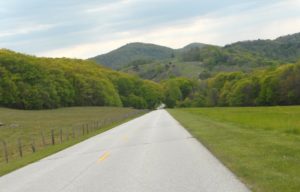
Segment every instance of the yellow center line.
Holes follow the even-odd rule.
[[[123,139],[124,141],[128,141],[128,136],[124,136]]]
[[[106,159],[110,154],[110,153],[106,151],[100,158],[99,156],[98,163]]]

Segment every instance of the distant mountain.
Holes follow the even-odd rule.
[[[275,38],[275,42],[284,43],[300,43],[300,33],[296,33],[291,35],[282,36],[276,39]]]
[[[149,61],[156,60],[168,59],[169,58],[174,57],[174,50],[170,48],[153,44],[139,43],[130,43],[106,54],[101,55],[91,58],[90,59],[90,60],[94,60],[96,63],[104,65],[114,69],[120,69],[128,64],[137,60]]]
[[[278,38],[274,40],[263,40],[245,41],[234,43],[230,45],[225,46],[224,50],[225,49],[226,49],[230,51],[240,51],[247,52],[254,55],[266,58],[273,60],[277,60],[283,62],[294,62],[300,59],[300,33],[296,33],[296,34],[284,36]]]
[[[180,49],[178,50],[183,51],[187,51],[192,49],[199,48],[199,49],[204,47],[207,46],[208,46],[208,44],[200,43],[194,42],[196,43],[191,43],[187,45]]]
[[[248,72],[260,68],[272,67],[287,63],[294,63],[300,60],[300,33],[280,37],[274,40],[261,40],[243,41],[230,44],[223,47],[199,43],[192,43],[180,49],[174,49],[152,44],[136,43],[128,44],[118,49],[103,55],[92,58],[96,62],[121,71],[135,74],[143,78],[159,81],[163,79],[167,79],[173,77],[182,76],[194,78],[202,78],[221,71],[241,71]]]

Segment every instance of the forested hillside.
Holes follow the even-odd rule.
[[[141,60],[145,62],[148,62],[154,60],[158,60],[170,58],[174,56],[173,52],[175,52],[170,48],[152,44],[140,43],[130,43],[106,54],[100,55],[90,59],[98,63],[98,64],[102,64],[109,67],[113,69],[121,69],[121,68],[126,66],[132,62]]]
[[[0,106],[24,109],[36,109],[53,108],[71,106],[124,106],[140,108],[153,108],[161,102],[163,95],[162,87],[156,83],[144,80],[125,74],[113,71],[102,67],[90,61],[63,58],[57,59],[35,57],[13,52],[5,49],[0,49]]]
[[[172,77],[205,78],[209,77],[219,72],[225,71],[230,72],[239,71],[250,72],[256,69],[274,67],[284,63],[294,63],[300,59],[300,33],[280,37],[274,40],[266,40],[244,41],[235,43],[222,47],[198,43],[193,43],[181,49],[168,49],[169,51],[166,57],[161,58],[157,57],[152,57],[152,59],[146,59],[145,55],[151,54],[139,44],[135,44],[135,49],[139,50],[143,50],[143,53],[137,56],[131,56],[136,54],[125,46],[122,48],[127,50],[125,55],[130,55],[131,60],[123,59],[123,53],[117,50],[107,54],[102,55],[101,57],[115,58],[121,58],[116,64],[115,60],[107,60],[107,66],[113,65],[115,69],[140,76],[142,78],[158,81]],[[119,54],[112,54],[117,52]]]
[[[212,73],[223,71],[241,71],[248,72],[258,68],[264,68],[277,66],[284,63],[293,63],[297,62],[300,58],[300,33],[295,34],[281,37],[274,40],[262,40],[246,41],[234,43],[223,47],[211,46],[206,46],[200,49],[198,48],[193,48],[186,52],[182,54],[181,59],[183,61],[197,61],[202,63],[202,66],[206,72],[208,71]]]

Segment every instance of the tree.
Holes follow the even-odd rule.
[[[209,78],[210,76],[211,78],[211,73],[206,70],[202,71],[201,74],[200,72],[198,77],[200,80],[204,80]]]
[[[232,106],[252,106],[256,104],[255,101],[258,95],[259,91],[259,87],[258,82],[256,82],[250,79],[243,79],[235,84],[228,100],[229,100],[229,104]]]
[[[278,77],[277,79],[276,75],[268,75],[264,78],[263,78],[260,84],[260,90],[258,98],[258,104],[263,105],[277,105],[279,102],[279,86]]]
[[[179,87],[175,81],[169,81],[164,84],[165,93],[165,103],[167,107],[171,108],[175,107],[178,101],[181,100],[182,96],[181,92]]]

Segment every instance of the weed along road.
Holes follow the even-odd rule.
[[[239,192],[250,191],[226,168],[204,147],[196,140],[182,127],[164,110],[157,110],[147,114],[87,140],[71,147],[11,173],[0,177],[0,192],[58,192],[62,191],[67,192],[97,192],[101,191],[110,192],[206,192]]]

